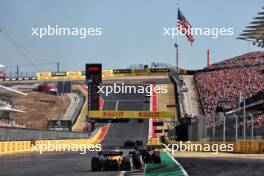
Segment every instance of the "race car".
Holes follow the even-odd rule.
[[[160,155],[160,151],[158,150],[154,150],[142,145],[143,146],[139,146],[134,149],[136,150],[129,153],[133,155],[138,155],[138,153],[140,154],[142,162],[145,163],[160,163],[161,161]]]
[[[125,140],[124,147],[125,148],[134,148],[136,145],[134,141],[130,140],[126,141]]]
[[[124,146],[124,148],[133,148],[133,149],[138,147],[143,146],[143,141],[141,140],[136,140],[135,142],[131,140],[127,140],[129,141],[125,141]]]
[[[98,156],[96,156],[92,157],[91,164],[91,170],[94,171],[129,171],[133,169],[142,169],[145,163],[159,163],[161,162],[160,153],[158,150],[153,150],[153,149],[148,147],[148,146],[143,145],[143,141],[139,140],[136,141],[137,145],[136,147],[135,142],[132,141],[134,145],[133,144],[134,148],[130,150],[128,155],[127,155],[123,152],[119,150],[107,151],[102,151],[98,152]],[[127,144],[132,144],[131,141],[127,141]]]
[[[114,150],[116,151],[104,151],[98,152],[98,156],[92,157],[91,164],[91,170],[94,171],[130,171],[131,169],[130,155],[125,155],[122,151],[118,151]]]

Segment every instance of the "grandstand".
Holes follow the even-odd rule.
[[[253,43],[253,45],[264,48],[264,16],[264,11],[258,13],[259,16],[258,16],[253,19],[255,20],[250,23],[252,25],[247,26],[245,30],[243,30],[243,31],[238,38],[239,39],[249,41]],[[264,9],[264,7],[261,8]]]
[[[245,54],[228,59],[214,64],[195,74],[195,79],[201,102],[204,113],[209,119],[208,124],[211,127],[214,120],[215,121],[218,111],[226,112],[231,111],[242,106],[241,101],[241,95],[245,96],[247,105],[254,103],[264,99],[263,95],[264,85],[264,52],[251,52]],[[264,114],[263,108],[259,108],[255,111],[255,105],[249,107],[254,116],[254,121],[255,127],[260,127],[263,120]],[[247,124],[251,125],[251,120],[247,120]],[[239,114],[242,109],[241,107],[238,111]],[[239,125],[243,125],[242,121]]]
[[[246,93],[246,97],[251,97],[255,95],[264,89],[264,85],[262,82],[264,79],[264,52],[253,52],[249,53],[229,59],[223,61],[212,65],[203,71],[196,74],[195,77],[197,84],[198,89],[200,93],[202,102],[204,105],[204,111],[206,115],[213,116],[216,110],[217,102],[223,101],[230,102],[228,106],[224,107],[227,109],[231,109],[236,107],[236,100],[240,93]]]

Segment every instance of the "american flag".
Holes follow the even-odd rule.
[[[195,39],[194,38],[194,37],[191,32],[192,27],[188,21],[184,16],[178,7],[178,14],[177,27],[181,32],[185,34],[189,42],[191,42],[191,44],[193,43]]]

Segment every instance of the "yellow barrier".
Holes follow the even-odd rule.
[[[8,154],[19,153],[30,152],[31,150],[31,142],[29,141],[14,141],[10,142],[0,142],[0,155],[3,154]]]
[[[169,119],[176,114],[174,113],[176,112],[160,112],[140,111],[89,111],[88,114],[89,118],[100,118],[104,119],[111,118],[115,119],[120,118],[156,118],[165,119]]]
[[[98,144],[98,138],[101,132],[101,127],[94,135],[89,138],[85,139],[78,139],[60,140],[45,140],[27,141],[16,141],[4,142],[0,142],[0,155],[14,154],[21,153],[32,152],[33,148],[32,144],[33,145],[45,145],[60,144],[64,145],[68,144],[71,145],[76,144],[74,145],[80,146],[78,145]]]
[[[264,153],[264,141],[260,140],[251,140],[249,141],[237,141],[238,146],[237,149],[238,152],[247,153]]]
[[[233,144],[234,150],[234,152],[243,153],[264,153],[264,141],[262,140],[247,140],[245,141],[239,140],[235,142],[207,142],[193,141],[189,141],[189,144],[207,144],[211,145],[216,144],[220,145],[221,144]],[[180,142],[178,141],[172,140],[166,139],[165,138],[165,143],[170,144],[176,144]]]

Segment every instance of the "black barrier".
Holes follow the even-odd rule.
[[[72,126],[72,124],[71,120],[48,120],[48,128],[50,129],[54,128],[67,129],[71,130]]]
[[[126,73],[130,73],[133,71],[130,69],[115,69],[114,71],[113,69],[113,74],[119,74]]]
[[[188,125],[180,125],[176,127],[175,130],[176,140],[179,141],[187,141],[189,140],[188,135]]]
[[[51,76],[55,77],[56,76],[66,76],[66,72],[51,72]]]
[[[169,72],[169,69],[167,68],[152,68],[151,67],[150,72]]]

